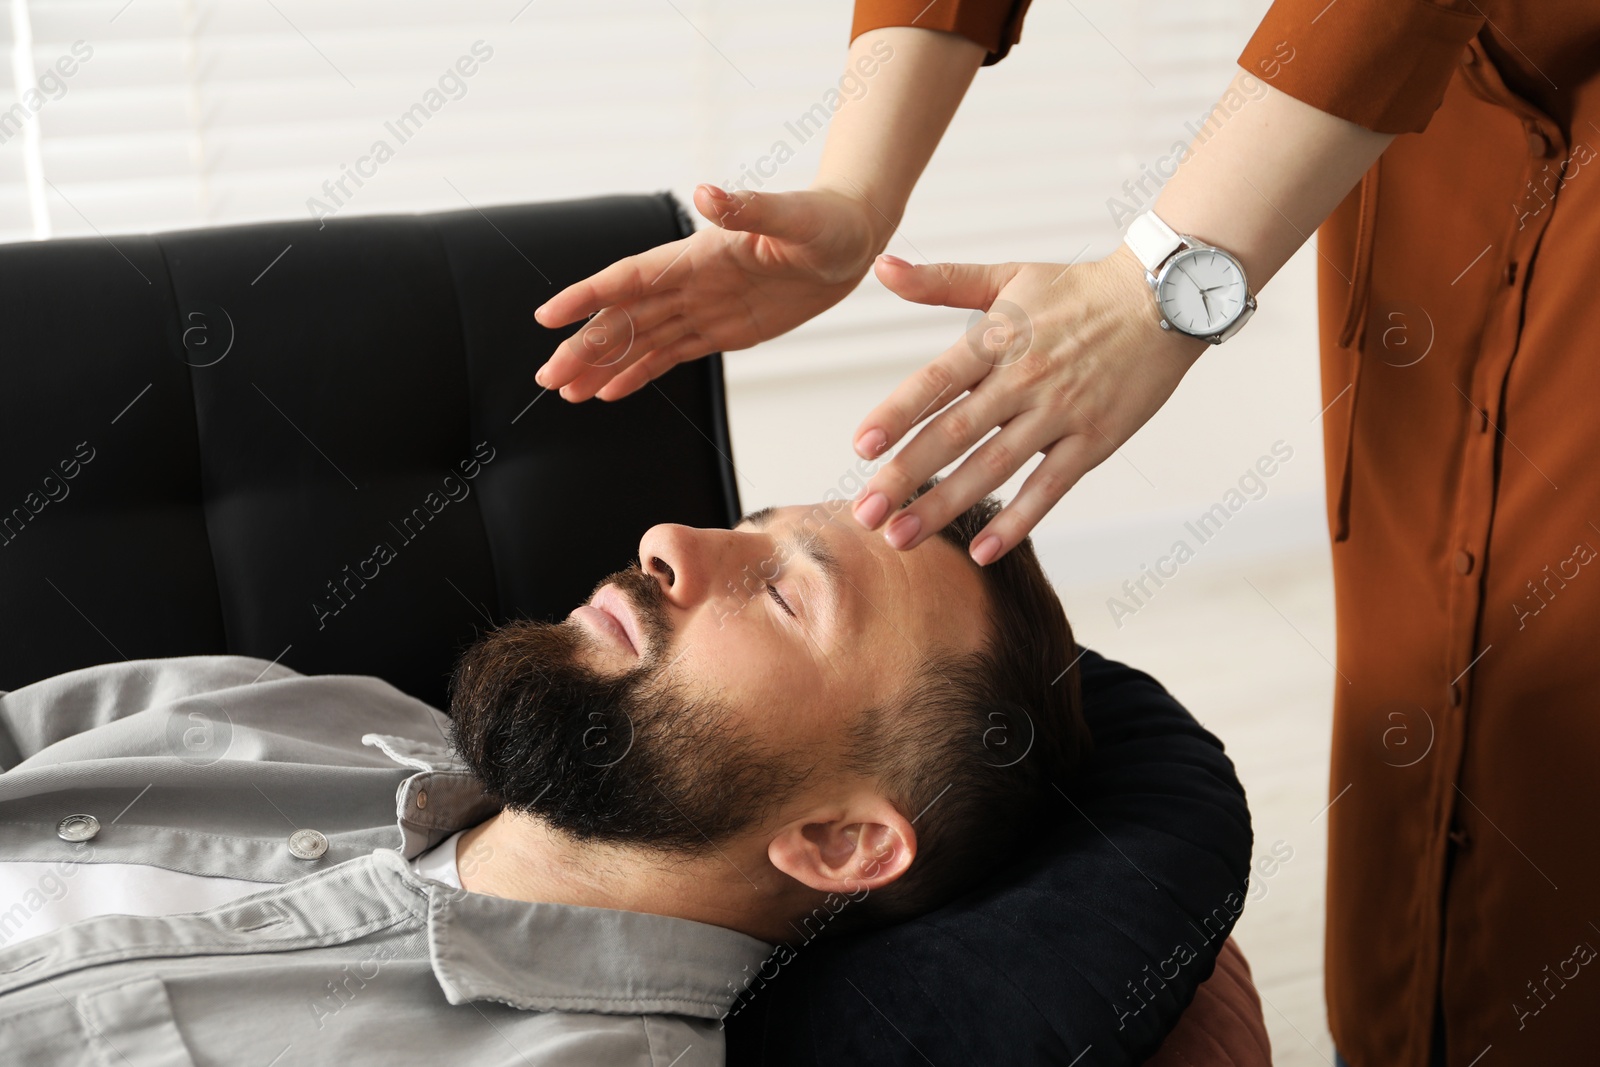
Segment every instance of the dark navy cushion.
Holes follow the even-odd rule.
[[[730,1067],[823,1065],[1138,1064],[1153,1054],[1206,979],[1244,904],[1253,834],[1243,790],[1220,743],[1148,674],[1085,650],[1081,662],[1085,708],[1096,750],[1046,813],[1038,847],[964,899],[916,920],[874,933],[806,942],[755,977],[727,1024]]]

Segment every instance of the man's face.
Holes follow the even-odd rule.
[[[515,623],[487,635],[460,661],[452,704],[455,735],[463,756],[502,800],[578,837],[688,849],[737,834],[827,785],[843,751],[845,728],[865,707],[891,707],[908,681],[931,669],[924,658],[972,652],[981,647],[987,627],[983,584],[975,563],[940,537],[902,553],[852,521],[840,502],[763,510],[728,531],[660,524],[641,539],[639,565],[602,580],[591,599],[559,624]]]

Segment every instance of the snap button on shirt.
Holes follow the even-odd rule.
[[[57,836],[65,841],[76,843],[90,840],[98,834],[100,825],[96,817],[89,814],[72,814],[61,820],[57,828]]]
[[[324,834],[312,829],[300,829],[289,837],[289,850],[296,858],[308,860],[318,859],[326,853],[329,844]]]

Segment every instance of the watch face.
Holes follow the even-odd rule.
[[[1169,322],[1183,333],[1203,337],[1218,333],[1237,319],[1244,309],[1248,294],[1245,279],[1237,262],[1227,253],[1211,248],[1193,248],[1181,251],[1163,268],[1155,294],[1161,310]]]

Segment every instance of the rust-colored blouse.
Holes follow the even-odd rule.
[[[957,33],[985,47],[988,52],[983,65],[991,65],[1003,58],[1020,38],[1021,23],[1031,0],[931,0],[856,0],[850,34],[852,41],[863,32],[887,26],[909,26]]]
[[[1276,0],[1237,59],[1242,68],[1302,102],[1372,129],[1401,135],[1319,230],[1319,319],[1328,504],[1338,615],[1329,831],[1326,984],[1331,1030],[1352,1067],[1427,1067],[1436,1026],[1451,1066],[1600,1062],[1595,1046],[1600,1004],[1600,742],[1600,221],[1600,0]],[[853,31],[908,24],[953,30],[983,45],[995,62],[1020,38],[1023,0],[857,0]]]

